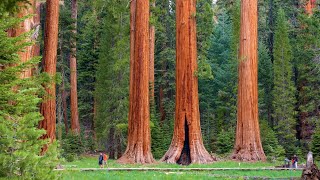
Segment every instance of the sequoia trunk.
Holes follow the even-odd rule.
[[[79,134],[80,132],[80,128],[78,110],[78,105],[77,86],[77,70],[76,51],[76,44],[77,24],[77,0],[72,0],[71,3],[72,13],[71,18],[74,20],[73,31],[72,30],[74,37],[72,38],[71,45],[70,64],[70,91],[71,91],[70,96],[71,108],[70,106],[71,112],[71,129],[73,133]]]
[[[196,0],[176,0],[176,40],[177,38],[176,47],[176,98],[175,117],[174,132],[172,141],[168,151],[166,153],[160,160],[169,163],[176,163],[186,165],[193,163],[209,163],[215,161],[215,158],[208,153],[203,144],[200,125],[199,101],[198,98],[198,79],[196,75],[197,67],[196,28],[196,21],[195,17],[196,11]]]
[[[316,0],[308,0],[306,6],[305,5],[305,10],[308,15],[312,15],[313,14],[313,10],[316,6]]]
[[[130,46],[130,84],[129,107],[128,134],[128,141],[127,148],[125,152],[118,162],[123,163],[153,163],[154,161],[151,151],[151,138],[149,116],[149,57],[150,59],[149,48],[149,0],[132,0],[130,7]]]
[[[56,75],[56,62],[57,54],[58,32],[59,6],[59,0],[47,0],[46,5],[46,17],[45,28],[44,51],[44,63],[43,61],[44,66],[43,68],[46,73],[53,77]],[[55,137],[56,123],[56,104],[55,100],[56,94],[55,89],[55,82],[51,82],[49,86],[48,84],[45,88],[47,95],[44,99],[43,103],[41,105],[41,112],[45,118],[39,123],[39,127],[46,130],[46,134],[41,138],[49,138],[51,142],[55,140],[56,136]],[[46,147],[44,147],[42,152],[46,152]]]
[[[21,22],[17,28],[11,29],[9,30],[8,35],[12,37],[16,37],[28,32],[29,32],[32,30],[34,23],[34,21],[32,17],[30,17]],[[22,3],[20,3],[21,9],[21,11],[17,14],[18,18],[23,18],[23,17],[34,13],[34,8],[35,2],[34,0],[30,0],[30,4]],[[21,62],[24,63],[30,60],[33,56],[32,50],[32,46],[28,46],[24,48],[23,51],[18,52],[19,57]],[[26,68],[21,74],[21,78],[27,78],[32,76],[32,73],[31,68]],[[32,40],[31,38],[27,38],[26,41],[30,41]]]
[[[263,150],[260,138],[260,134],[258,116],[258,103],[257,68],[257,0],[241,0],[241,14],[240,37],[239,64],[238,71],[239,71],[238,90],[238,105],[237,120],[236,139],[233,156],[231,157],[236,160],[247,161],[267,160]]]

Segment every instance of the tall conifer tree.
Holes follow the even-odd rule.
[[[295,113],[294,106],[296,101],[295,98],[295,91],[293,79],[293,71],[292,60],[293,56],[289,39],[288,24],[286,19],[285,14],[283,9],[279,9],[275,28],[274,51],[274,63],[273,67],[274,71],[274,82],[273,97],[274,95],[273,105],[274,111],[273,116],[275,120],[275,128],[279,139],[279,143],[285,148],[287,153],[291,155],[294,151],[296,140],[295,136],[296,134],[295,126],[296,128]]]

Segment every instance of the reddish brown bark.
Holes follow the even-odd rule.
[[[151,136],[149,122],[150,117],[149,112],[149,39],[149,0],[132,0],[130,6],[130,46],[130,83],[129,106],[128,135],[128,142],[126,150],[122,157],[117,161],[121,163],[153,163],[154,161],[151,151]]]
[[[56,76],[56,62],[57,54],[58,34],[58,30],[59,8],[59,0],[47,0],[46,5],[46,17],[45,28],[44,51],[44,65],[43,70],[51,76]],[[44,87],[47,93],[47,97],[45,97],[43,102],[41,105],[41,112],[45,118],[39,123],[39,128],[42,128],[46,130],[46,134],[41,138],[49,138],[52,143],[56,138],[55,134],[56,126],[56,104],[55,99],[56,95],[55,88],[55,81]],[[47,151],[47,147],[43,147],[43,152]]]
[[[236,137],[236,141],[232,158],[236,160],[245,161],[249,161],[266,160],[266,157],[262,148],[260,137],[260,133],[258,115],[258,105],[257,66],[257,21],[257,0],[241,0],[241,15],[240,38],[239,63],[238,72],[239,70],[238,103],[237,122]]]
[[[20,23],[18,27],[11,29],[8,32],[8,36],[15,37],[19,36],[23,34],[31,31],[33,27],[34,21],[32,17],[25,19],[24,21]],[[22,3],[18,4],[22,7],[20,12],[18,13],[17,17],[20,18],[21,18],[34,13],[34,10],[35,0],[31,0],[30,3],[31,4]],[[28,46],[24,48],[23,51],[18,52],[19,58],[20,56],[20,61],[24,63],[25,62],[29,61],[33,56],[32,46]],[[21,74],[21,78],[27,78],[32,76],[32,73],[31,68],[26,68]],[[30,41],[32,40],[31,38],[27,38],[26,41]],[[25,9],[24,6],[27,6]]]
[[[41,3],[37,1],[36,0],[35,7],[35,14],[33,18],[34,23],[33,27],[35,31],[34,34],[33,39],[36,40],[37,40],[39,34],[40,28],[41,11]],[[40,44],[37,42],[33,45],[32,50],[32,56],[40,56]],[[32,74],[34,74],[37,69],[37,67],[36,67],[32,69]]]
[[[312,15],[313,14],[313,10],[316,6],[316,0],[308,0],[306,6],[305,5],[305,10],[308,15]]]
[[[71,46],[70,63],[70,88],[71,92],[70,97],[71,108],[70,106],[71,112],[71,129],[73,133],[79,134],[80,132],[80,127],[78,111],[78,105],[77,86],[77,70],[76,51],[76,38],[74,37],[71,42]],[[74,21],[74,28],[73,33],[75,37],[77,33],[76,27],[77,29],[77,0],[72,0],[71,2],[72,14],[71,16]]]
[[[176,47],[176,98],[175,119],[174,132],[172,141],[168,151],[166,153],[160,160],[169,163],[177,163],[186,165],[192,163],[209,163],[215,161],[215,158],[208,153],[203,144],[200,125],[199,101],[198,96],[198,79],[195,73],[197,69],[196,25],[195,12],[196,14],[196,0],[176,0],[176,25],[177,29],[176,34],[177,42]]]
[[[154,79],[155,81],[154,72],[154,59],[155,41],[155,27],[154,25],[150,25],[149,30],[150,35],[149,42],[150,47],[149,68],[149,74],[150,92],[150,102],[153,103],[154,101]],[[152,4],[152,7],[155,7],[155,0]],[[152,16],[152,13],[149,14]]]

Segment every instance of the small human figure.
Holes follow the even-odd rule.
[[[104,153],[103,156],[104,165],[108,164],[107,163],[108,157],[108,155]]]
[[[298,158],[296,155],[294,155],[292,160],[292,164],[293,168],[297,168]]]
[[[290,160],[286,157],[284,161],[284,167],[286,168],[290,168]]]
[[[101,152],[98,159],[98,161],[100,168],[101,168],[105,167],[103,165],[103,155]]]

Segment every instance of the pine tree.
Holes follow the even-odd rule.
[[[105,11],[98,9],[105,6],[98,4],[94,4],[99,2],[97,1],[90,3],[86,1],[79,1],[79,19],[78,23],[79,27],[77,54],[78,66],[78,85],[79,107],[79,117],[82,125],[94,135],[95,131],[94,130],[94,93],[95,89],[96,73],[99,56],[100,44],[102,38],[101,35],[103,24],[103,19],[101,13]]]
[[[203,131],[205,144],[209,144],[214,136],[219,133],[222,129],[227,130],[231,125],[235,126],[235,95],[233,92],[232,82],[230,81],[236,72],[231,70],[233,65],[232,63],[231,52],[232,28],[231,21],[225,10],[223,8],[218,15],[218,20],[213,29],[213,33],[210,39],[210,48],[207,55],[214,77],[213,79],[203,79],[199,80],[200,106]]]
[[[296,103],[295,97],[295,93],[294,84],[292,79],[293,75],[292,58],[292,52],[290,43],[289,38],[288,26],[283,9],[279,9],[276,23],[274,45],[274,88],[272,93],[274,97],[273,101],[273,105],[274,111],[273,116],[275,120],[275,129],[277,133],[280,144],[285,148],[287,155],[291,155],[294,154],[296,139],[295,137],[296,133],[295,126],[296,128],[294,104]]]
[[[316,161],[320,161],[320,132],[319,127],[315,132],[312,137],[311,147],[311,151],[313,152],[314,157]]]
[[[120,158],[124,149],[123,145],[126,140],[125,138],[127,135],[123,130],[122,126],[128,127],[127,121],[128,117],[129,73],[129,48],[129,14],[126,10],[127,1],[123,0],[124,1],[110,1],[108,7],[104,10],[109,15],[104,17],[103,22],[101,45],[99,49],[99,58],[97,66],[96,75],[95,91],[94,93],[96,105],[95,130],[97,134],[97,142],[102,145],[98,147],[104,150],[105,146],[110,158]],[[93,38],[91,41],[84,41],[91,44],[95,42]],[[84,73],[89,73],[89,67]],[[96,27],[93,23],[90,27]],[[94,56],[87,56],[86,57],[94,58]],[[90,49],[90,47],[85,47],[86,49]],[[122,132],[122,136],[118,135]],[[90,80],[87,86],[89,87]],[[91,66],[93,70],[93,64]],[[95,55],[93,50],[93,55]]]
[[[39,75],[35,75],[31,77],[21,79],[20,74],[28,69],[34,68],[41,58],[37,57],[33,58],[26,62],[21,62],[17,54],[32,44],[26,40],[30,35],[30,33],[24,33],[16,37],[8,37],[6,30],[14,27],[25,19],[20,19],[14,18],[0,8],[0,48],[0,79],[0,132],[0,178],[11,179],[55,179],[56,177],[53,171],[54,167],[57,162],[56,144],[51,145],[45,155],[38,156],[43,146],[48,144],[48,140],[38,139],[47,132],[37,128],[39,122],[42,118],[39,108],[41,100],[40,96],[43,89],[41,84],[45,82],[45,76]],[[13,63],[17,66],[12,66]]]
[[[299,25],[294,33],[295,37],[294,46],[294,60],[295,72],[296,88],[298,92],[297,100],[298,100],[297,104],[298,118],[299,122],[298,137],[303,148],[307,152],[310,148],[310,143],[312,135],[315,130],[315,122],[319,119],[320,113],[319,107],[320,99],[320,83],[319,76],[320,78],[319,60],[320,52],[318,51],[320,44],[320,15],[319,11],[313,11],[315,12],[312,16],[304,14],[300,14],[299,19]]]
[[[270,125],[273,126],[272,117],[272,103],[273,97],[272,93],[273,85],[273,64],[272,64],[270,56],[268,54],[268,50],[266,46],[261,42],[260,41],[258,50],[259,52],[259,56],[258,73],[259,93],[259,114],[261,119],[269,120],[268,121]]]

